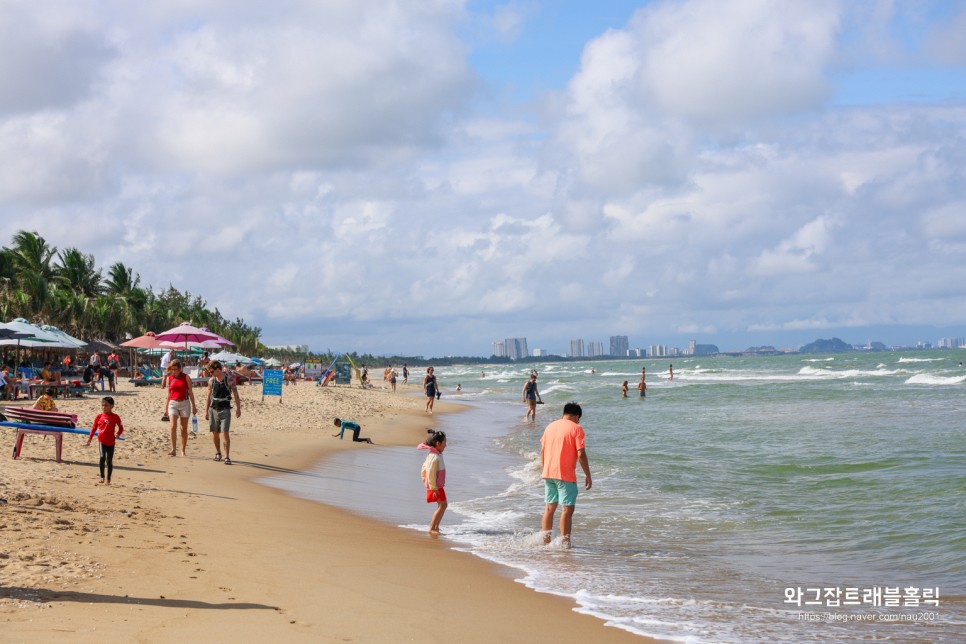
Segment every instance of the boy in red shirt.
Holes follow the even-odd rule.
[[[120,417],[113,412],[114,402],[113,397],[103,397],[101,405],[102,412],[95,417],[87,443],[88,447],[96,433],[100,444],[100,458],[99,465],[101,478],[100,483],[110,485],[113,467],[113,460],[116,438],[122,436],[124,429]],[[115,429],[119,430],[115,435]]]

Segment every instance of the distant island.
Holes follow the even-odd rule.
[[[819,339],[801,347],[798,353],[811,354],[843,353],[855,351],[854,347],[838,338],[830,339]]]

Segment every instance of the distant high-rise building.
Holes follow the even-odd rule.
[[[506,346],[504,340],[498,340],[493,342],[492,347],[492,355],[496,357],[506,357]]]
[[[528,357],[529,355],[526,338],[508,338],[504,340],[506,357],[515,360]]]
[[[649,345],[648,354],[649,357],[664,357],[668,355],[668,351],[666,345]]]
[[[608,355],[622,357],[627,356],[629,347],[628,336],[610,336],[610,351]]]
[[[695,354],[696,344],[696,340],[692,339],[689,342],[688,350],[687,351],[687,355],[692,356],[696,355]]]
[[[603,344],[600,342],[588,341],[586,347],[587,345],[587,357],[598,357],[603,355]]]
[[[646,350],[639,348],[628,349],[628,356],[633,357],[646,357]]]
[[[570,341],[569,346],[570,344],[569,355],[572,357],[584,357],[584,343],[582,339],[576,339]]]
[[[542,357],[548,355],[547,352],[543,349],[539,348],[535,348],[531,351],[531,355],[534,357]]]

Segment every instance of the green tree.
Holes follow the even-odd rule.
[[[103,292],[101,271],[96,269],[94,256],[84,254],[76,248],[69,248],[59,253],[58,260],[55,265],[56,283],[77,294],[90,298],[95,298]]]

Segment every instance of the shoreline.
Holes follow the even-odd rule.
[[[252,387],[244,387],[242,417],[233,428],[233,467],[208,460],[212,448],[204,431],[189,442],[189,458],[158,457],[156,435],[115,465],[115,487],[95,486],[96,458],[65,437],[65,464],[53,463],[51,441],[32,441],[0,478],[0,489],[10,502],[1,505],[5,529],[18,533],[1,563],[0,619],[10,640],[94,641],[106,634],[126,640],[165,641],[201,637],[216,641],[252,637],[305,641],[353,640],[390,641],[405,637],[429,641],[489,641],[496,637],[514,641],[582,637],[604,642],[649,641],[576,611],[573,600],[534,591],[512,580],[516,571],[463,552],[423,534],[295,496],[256,481],[274,473],[300,472],[338,451],[370,447],[331,438],[326,414],[316,413],[311,428],[253,427],[261,422],[270,427],[274,401],[258,404]],[[323,391],[306,382],[297,388],[313,412],[323,398],[337,406],[356,406],[352,415],[379,444],[416,445],[427,425],[419,396],[347,389]],[[135,448],[134,431],[158,433],[146,424],[161,403],[158,389],[134,394],[145,401],[144,421],[124,415],[133,392],[118,392],[118,406]],[[439,412],[453,412],[454,403],[443,403]],[[78,402],[90,407],[99,395]]]

